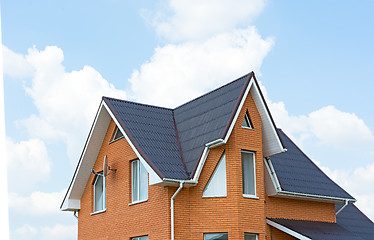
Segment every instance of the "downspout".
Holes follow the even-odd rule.
[[[171,198],[171,208],[170,206],[171,212],[171,240],[174,240],[174,199],[183,187],[183,185],[184,181],[180,181],[180,185],[179,187]]]
[[[348,204],[348,200],[345,200],[345,204],[337,211],[335,215],[337,216]]]

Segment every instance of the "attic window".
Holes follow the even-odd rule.
[[[243,128],[253,129],[253,126],[250,118],[248,112],[246,112],[242,125]]]
[[[116,128],[115,133],[113,138],[112,141],[112,142],[117,140],[123,137],[124,136],[120,129],[117,127]]]
[[[225,197],[227,196],[226,177],[226,165],[225,154],[223,154],[206,187],[203,193],[203,197]]]

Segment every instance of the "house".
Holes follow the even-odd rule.
[[[60,208],[64,211],[71,211],[78,217],[78,239],[92,239],[165,240],[169,239],[188,240],[229,240],[314,239],[343,240],[374,239],[374,224],[354,205],[355,199],[323,173],[292,141],[284,132],[276,127],[253,72],[174,109],[165,108],[105,97],[103,98],[68,190]]]

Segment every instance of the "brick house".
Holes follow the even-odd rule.
[[[99,108],[73,177],[60,209],[78,214],[78,239],[115,239],[144,240],[148,239],[209,240],[242,239],[246,240],[295,239],[374,239],[374,224],[353,204],[356,200],[325,175],[286,135],[282,130],[276,128],[253,72],[174,109],[164,108],[104,97]]]

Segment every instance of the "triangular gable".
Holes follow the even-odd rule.
[[[205,147],[198,162],[197,162],[195,170],[191,176],[193,177],[193,181],[197,181],[200,175],[203,166],[211,148],[225,144],[228,140],[230,136],[235,124],[242,109],[243,105],[249,94],[251,94],[261,118],[263,137],[263,151],[264,157],[268,157],[276,154],[281,153],[286,151],[276,129],[276,127],[261,91],[258,83],[255,77],[253,71],[251,73],[245,76],[245,82],[242,87],[240,95],[236,102],[235,108],[231,110],[231,116],[227,122],[224,130],[220,138],[215,139],[211,142],[205,143]]]
[[[91,129],[82,153],[68,189],[60,208],[62,210],[71,211],[80,210],[80,200],[81,198],[91,173],[90,169],[94,166],[100,147],[102,146],[104,138],[111,120],[113,120],[128,142],[132,149],[149,173],[149,180],[150,184],[156,184],[162,182],[162,180],[156,172],[153,167],[148,164],[128,136],[111,110],[107,105],[104,100],[102,100]]]

